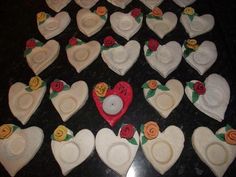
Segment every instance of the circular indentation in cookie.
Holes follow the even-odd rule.
[[[162,32],[160,33],[164,34],[170,30],[169,26],[168,25],[168,24],[162,22],[158,22],[158,23],[154,25],[154,31],[158,32],[156,33]]]
[[[158,94],[156,98],[156,106],[160,109],[164,111],[168,110],[173,107],[175,102],[173,96],[171,94],[162,92],[163,93]]]
[[[127,62],[128,54],[123,46],[118,46],[120,47],[113,48],[111,51],[112,56],[112,60],[116,63],[121,64],[119,63],[124,63],[126,60]]]
[[[170,63],[173,59],[173,58],[170,51],[169,51],[167,47],[163,46],[159,46],[157,50],[156,54],[158,61],[159,61],[164,64],[166,64]]]
[[[126,15],[122,17],[119,22],[118,27],[118,28],[122,30],[127,31],[131,29],[132,29],[134,24],[133,23],[133,17],[130,16],[130,15]]]
[[[111,95],[107,97],[103,100],[103,102],[102,107],[104,112],[109,115],[115,115],[117,114],[122,110],[123,106],[123,102],[121,98],[119,96],[115,95]]]
[[[28,93],[23,93],[25,94],[22,94],[18,97],[17,102],[18,107],[21,109],[25,110],[29,108],[30,108],[33,103],[34,100],[32,95]]]
[[[74,59],[77,61],[85,61],[88,57],[90,52],[89,49],[88,49],[85,47],[81,47],[77,48],[74,52]]]
[[[151,153],[153,157],[158,163],[164,164],[168,163],[172,158],[173,156],[173,150],[171,146],[167,141],[162,140],[158,140],[152,145],[151,149]]]
[[[36,52],[36,50],[31,53],[31,57],[33,62],[37,63],[41,63],[47,59],[47,51],[45,50],[39,49],[41,50],[37,50]]]
[[[18,134],[14,134],[8,139],[7,146],[7,151],[10,156],[18,156],[23,153],[27,145],[26,146],[26,141],[24,137]]]
[[[94,14],[88,14],[82,18],[82,23],[81,24],[86,28],[94,28],[98,23],[100,19],[98,18],[101,18]]]
[[[193,22],[189,22],[191,23],[189,24],[191,29],[194,31],[204,31],[206,27],[206,22],[200,18],[195,16],[192,21]]]
[[[225,91],[219,89],[212,86],[210,86],[206,88],[206,92],[203,96],[203,99],[208,106],[213,106],[211,107],[219,106],[221,104],[223,97],[222,93]]]
[[[72,163],[76,161],[77,160],[78,160],[80,154],[80,150],[78,146],[74,143],[72,142],[70,142],[65,144],[61,147],[60,152],[60,156],[61,160],[65,162],[66,163]]]
[[[194,62],[200,65],[204,65],[208,64],[211,60],[211,59],[208,54],[207,52],[203,51],[197,51],[193,53],[193,58]]]
[[[107,154],[107,158],[108,162],[112,164],[112,165],[118,167],[116,166],[120,166],[124,165],[130,160],[131,156],[131,152],[129,146],[124,143],[120,142],[122,143],[115,143],[111,145],[108,149]]]
[[[228,152],[226,148],[220,143],[214,142],[216,143],[213,143],[209,144],[206,148],[206,156],[209,162],[214,165],[220,166],[225,164],[228,160]]]
[[[76,109],[77,103],[76,99],[69,95],[68,96],[64,96],[64,97],[60,99],[59,103],[59,107],[62,113],[63,112],[65,114],[71,113],[72,112]]]
[[[59,26],[59,22],[56,20],[51,18],[50,20],[50,18],[48,19],[44,22],[45,24],[45,28],[50,31],[56,30]]]

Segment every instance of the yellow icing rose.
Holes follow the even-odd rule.
[[[47,16],[45,12],[41,12],[37,13],[37,21],[40,22],[41,22],[45,21]]]
[[[13,128],[11,124],[2,124],[4,125],[0,126],[0,139],[4,139],[10,137],[11,136],[13,132]]]
[[[54,141],[55,140],[60,142],[66,139],[67,134],[68,130],[65,126],[61,125],[59,125],[55,130],[53,134]]]
[[[106,94],[108,89],[108,85],[106,83],[102,82],[100,83],[98,83],[95,87],[95,92],[98,97],[104,97]]]
[[[194,39],[188,39],[187,42],[186,46],[191,49],[196,50],[197,50],[198,46],[197,41]]]
[[[43,82],[40,77],[36,76],[34,77],[32,77],[29,82],[29,86],[32,90],[36,90],[40,88]]]
[[[188,15],[192,15],[196,12],[195,11],[192,7],[186,7],[184,10],[184,14]]]

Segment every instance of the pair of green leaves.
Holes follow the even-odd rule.
[[[149,15],[148,13],[146,17],[150,19],[163,20],[163,17],[161,16],[153,16],[150,12]]]
[[[25,57],[29,54],[30,54],[33,48],[26,48],[24,52],[24,57]],[[34,39],[31,40],[35,40],[36,44],[36,47],[41,47],[45,44],[39,41]]]
[[[26,91],[31,92],[33,91],[29,86],[25,88]],[[43,81],[40,87],[38,88],[41,88],[45,86],[46,86],[46,82]]]
[[[142,12],[139,16],[135,17],[135,19],[138,24],[141,23],[143,15],[143,14]]]
[[[49,99],[51,99],[57,96],[58,94],[58,92],[54,91],[52,91],[49,96]],[[70,89],[70,86],[65,84],[64,85],[63,90],[61,91],[65,91]]]
[[[216,134],[216,137],[222,141],[226,142],[225,141],[225,134],[223,133],[218,133],[220,134]],[[225,127],[225,132],[230,131],[228,130],[233,129],[228,123]]]
[[[160,89],[162,91],[169,91],[169,88],[164,85],[160,84],[159,83],[156,89],[150,89],[147,83],[147,82],[143,84],[142,87],[142,88],[147,89],[149,89],[147,93],[146,98],[147,99],[155,95],[157,89]]]
[[[85,43],[85,42],[81,40],[77,40],[77,43],[75,45],[81,45]],[[74,45],[72,45],[68,44],[66,47],[66,49],[73,47]]]
[[[111,48],[115,48],[121,46],[117,43],[115,43],[115,44],[109,47],[107,47],[103,45],[102,44],[101,51],[110,49]]]

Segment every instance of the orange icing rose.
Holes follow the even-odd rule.
[[[96,13],[96,14],[100,16],[104,16],[107,12],[107,8],[104,6],[99,6],[98,8],[97,6]]]
[[[147,122],[144,126],[144,133],[145,137],[149,140],[151,140],[157,137],[159,133],[159,127],[156,122],[151,121]]]
[[[29,86],[32,90],[36,90],[40,88],[43,82],[40,77],[36,76],[34,77],[32,77],[29,82]]]
[[[95,92],[98,97],[104,97],[106,94],[108,89],[108,85],[104,82],[100,82],[102,83],[98,83],[95,87]]]
[[[236,145],[236,129],[232,129],[228,130],[225,134],[225,140],[228,144],[235,145]]]
[[[53,134],[53,136],[54,140],[55,140],[60,142],[66,139],[68,129],[64,126],[63,125],[59,125],[55,130]]]
[[[2,124],[4,125],[0,126],[0,139],[4,139],[10,137],[11,136],[13,132],[13,128],[11,124]]]
[[[151,14],[156,17],[161,17],[163,14],[162,10],[158,7],[157,7],[153,8],[153,9]]]
[[[156,80],[149,80],[147,83],[148,87],[151,89],[156,89],[158,85]]]

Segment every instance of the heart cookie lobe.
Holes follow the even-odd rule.
[[[109,2],[113,5],[119,7],[123,9],[125,9],[125,7],[133,0],[106,0]]]
[[[49,8],[50,8],[56,12],[59,12],[71,2],[71,0],[46,0],[46,2]]]
[[[113,127],[121,118],[126,112],[133,99],[133,92],[132,88],[129,83],[122,81],[121,81],[117,83],[113,89],[109,88],[109,87],[106,83],[102,82],[97,84],[94,88],[92,93],[94,101],[98,110],[100,115],[109,123],[109,125]]]
[[[76,4],[77,4],[81,7],[83,8],[88,9],[92,8],[99,0],[75,0]]]
[[[196,0],[173,0],[173,2],[175,2],[178,6],[182,7],[186,7],[194,3]]]

